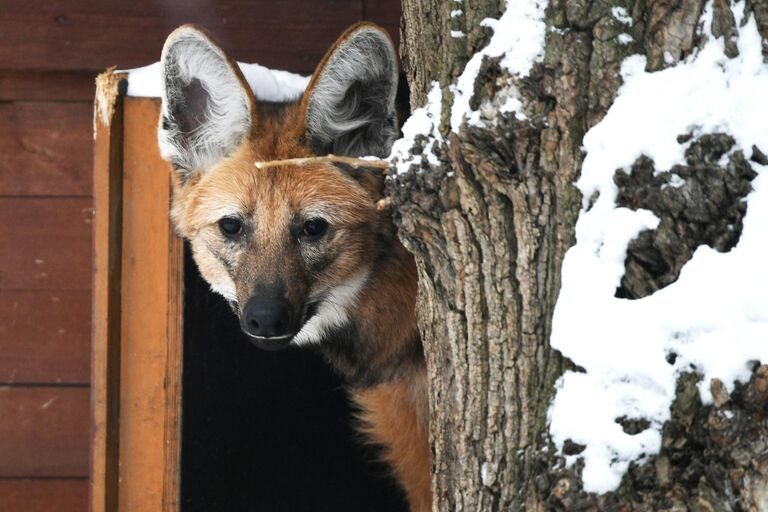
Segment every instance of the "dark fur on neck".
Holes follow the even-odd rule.
[[[389,220],[378,237],[376,256],[371,267],[368,280],[357,302],[348,315],[349,321],[344,325],[328,331],[319,346],[323,355],[339,374],[354,388],[366,388],[407,376],[413,372],[424,371],[424,356],[415,316],[415,304],[417,280],[416,268],[412,257],[397,239],[394,227]]]

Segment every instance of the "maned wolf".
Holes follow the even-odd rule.
[[[414,260],[399,242],[389,215],[377,210],[375,203],[382,197],[383,181],[380,171],[335,164],[289,165],[258,169],[253,163],[330,154],[349,156],[386,156],[397,133],[394,102],[399,69],[393,44],[381,27],[365,23],[350,27],[325,55],[300,100],[287,104],[263,103],[253,96],[237,65],[201,29],[183,25],[169,36],[162,52],[163,93],[158,135],[162,156],[175,168],[172,216],[180,234],[190,241],[196,263],[213,290],[227,298],[240,320],[241,327],[257,346],[271,351],[292,345],[317,344],[328,361],[347,380],[353,398],[361,408],[363,429],[384,447],[384,455],[405,490],[413,512],[430,510],[430,457],[427,437],[428,417],[425,362],[415,317],[417,278]]]

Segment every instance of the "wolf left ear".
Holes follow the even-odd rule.
[[[183,182],[194,172],[206,170],[237,149],[251,130],[254,108],[253,96],[238,67],[204,31],[191,25],[185,25],[175,30],[168,38],[163,49],[161,61],[162,89],[162,105],[158,138],[162,157],[173,165],[180,172]]]
[[[306,133],[311,148],[317,154],[333,154],[345,156],[387,156],[397,135],[395,116],[395,99],[398,77],[397,57],[393,43],[385,31],[376,25],[365,23],[350,27],[326,55],[313,76],[303,99]]]

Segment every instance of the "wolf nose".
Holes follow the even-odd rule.
[[[264,301],[252,298],[246,305],[242,315],[242,326],[245,331],[252,336],[266,338],[283,337],[293,334],[292,323],[292,308],[290,304],[287,300],[283,299]]]

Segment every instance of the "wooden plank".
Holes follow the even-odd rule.
[[[85,384],[89,383],[90,363],[91,297],[88,291],[0,291],[0,384],[13,383],[52,383]]]
[[[122,76],[107,72],[98,76],[95,109],[94,174],[94,244],[92,370],[91,439],[91,467],[90,512],[113,512],[117,510],[119,450],[120,366],[122,247],[123,122],[123,100],[127,83]]]
[[[3,4],[3,14],[0,18],[0,62],[5,70],[94,70],[116,65],[126,68],[141,66],[157,61],[165,38],[172,29],[184,23],[195,23],[206,27],[234,58],[277,68],[306,72],[312,70],[329,46],[347,26],[362,18],[362,2],[358,0],[285,0],[278,2],[271,0],[232,0],[225,2],[211,2],[203,0],[138,0],[131,2],[116,0],[85,2],[81,0],[64,0],[56,2],[33,3],[23,0],[6,0]]]
[[[72,387],[13,387],[5,386],[0,388],[0,471],[0,477],[85,477],[88,473],[89,388]]]
[[[371,21],[380,25],[387,30],[395,43],[396,47],[399,48],[400,26],[400,19],[402,10],[400,1],[394,0],[363,0],[365,12],[365,19]]]
[[[0,287],[4,290],[88,290],[91,286],[91,233],[92,213],[91,200],[82,198],[20,198],[0,198]]]
[[[88,483],[87,479],[69,479],[65,480],[45,479],[0,479],[0,502],[3,512],[49,512],[53,509],[57,512],[83,512],[87,510]]]
[[[166,397],[164,438],[166,447],[163,469],[163,510],[167,512],[176,512],[180,509],[181,489],[181,468],[182,376],[184,337],[183,333],[184,297],[184,245],[182,240],[177,237],[172,227],[169,234],[168,278],[167,315],[167,353],[163,378],[163,386]]]
[[[365,7],[366,19],[367,19],[383,26],[388,25],[394,25],[399,26],[402,11],[401,2],[397,0],[363,0]]]
[[[125,98],[123,207],[122,310],[131,314],[122,317],[121,345],[121,368],[119,502],[119,511],[150,510],[177,511],[179,501],[179,432],[182,335],[181,312],[183,270],[182,243],[175,235],[169,219],[170,177],[169,166],[160,159],[156,135],[156,125],[159,112],[159,100],[143,98]]]
[[[0,196],[91,196],[92,146],[93,142],[92,107],[90,103],[64,103],[23,102],[19,103],[0,103]]]
[[[0,70],[0,101],[82,101],[91,103],[94,95],[95,86],[94,85],[95,73],[91,71],[16,71]]]

